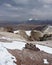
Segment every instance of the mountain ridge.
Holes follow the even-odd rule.
[[[14,25],[23,24],[23,25],[25,24],[28,25],[26,24],[31,25],[31,24],[38,25],[52,25],[52,20],[33,20],[29,21],[31,20],[28,20],[24,21],[0,21],[0,26],[10,25]]]

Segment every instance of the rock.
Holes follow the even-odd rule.
[[[41,50],[34,45],[30,43],[29,45],[28,42],[25,46],[26,49],[29,49],[35,51],[39,51]]]
[[[40,38],[40,41],[52,40],[52,34],[44,34],[43,37]]]
[[[43,36],[43,33],[39,31],[33,30],[31,32],[31,39],[34,40],[39,41],[41,39],[39,38]]]

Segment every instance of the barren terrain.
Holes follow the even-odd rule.
[[[27,49],[23,49],[22,51],[18,50],[8,50],[10,53],[16,57],[17,61],[16,63],[18,64],[16,65],[52,65],[52,54],[49,54],[42,51],[34,51]],[[47,62],[49,63],[45,64],[47,63],[44,64],[44,60],[42,59],[47,59]]]

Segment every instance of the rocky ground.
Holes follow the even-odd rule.
[[[37,41],[35,41],[33,42],[33,41],[24,41],[23,37],[19,35],[13,33],[8,33],[8,32],[0,32],[0,35],[1,35],[0,44],[3,44],[3,45],[9,51],[9,53],[11,53],[16,58],[17,61],[15,62],[17,65],[52,65],[52,54],[46,53],[46,52],[40,51],[40,49],[35,47],[34,45],[35,45],[35,42],[36,44],[40,44],[41,45],[52,47],[52,41],[46,41],[46,42],[45,41],[43,42],[41,41],[41,42],[40,41],[37,42]],[[32,43],[30,46],[29,45],[28,46],[20,50],[20,49],[17,49],[20,48],[22,46],[22,43],[29,43],[30,44],[30,42]],[[18,40],[18,41],[15,41],[15,42],[11,42],[12,39],[14,41],[14,40]],[[7,44],[5,43],[7,41],[7,42],[10,42],[8,43]],[[11,46],[13,49],[10,49]],[[8,46],[9,45],[9,48],[7,48]],[[19,40],[22,40],[19,42]],[[17,45],[17,48],[16,48],[16,45]],[[47,49],[47,47],[46,48]],[[39,50],[37,51],[37,50]],[[10,40],[10,41],[9,40]],[[4,44],[5,44],[5,45]],[[10,44],[10,45],[9,44]],[[23,44],[24,45],[24,44]],[[6,45],[6,46],[5,46]],[[14,47],[15,47],[15,48]],[[13,59],[13,58],[12,59]]]
[[[17,61],[18,62],[14,62],[18,65],[52,65],[52,54],[49,54],[42,51],[35,51],[27,49],[24,49],[20,51],[21,50],[12,50],[8,49],[9,52],[16,57]]]

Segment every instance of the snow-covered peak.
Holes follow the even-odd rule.
[[[34,19],[30,18],[29,21],[33,20]]]

